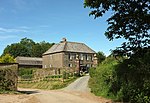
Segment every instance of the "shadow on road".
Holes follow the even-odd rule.
[[[26,94],[30,95],[31,94],[35,94],[40,92],[37,91],[30,91],[22,90],[18,90],[19,93]]]

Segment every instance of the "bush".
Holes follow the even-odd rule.
[[[150,64],[149,60],[150,56],[150,50],[142,50],[142,51],[135,54],[129,59],[122,60],[124,61],[122,62],[118,62],[115,58],[111,57],[108,58],[100,64],[101,65],[94,70],[92,67],[90,70],[90,74],[91,78],[90,79],[89,84],[93,93],[97,95],[98,95],[114,99],[114,100],[126,102],[137,103],[149,103],[150,101]]]
[[[114,98],[114,95],[110,92],[109,92],[110,90],[108,89],[112,86],[111,85],[110,81],[116,81],[113,79],[116,79],[112,77],[112,74],[114,69],[118,63],[117,59],[116,61],[115,58],[109,57],[111,58],[108,58],[99,65],[100,66],[95,69],[96,68],[90,68],[90,71],[89,72],[91,77],[89,83],[91,90],[93,93],[99,96],[109,97],[110,98]]]
[[[20,68],[19,71],[19,76],[24,79],[32,79],[34,74],[34,69],[26,68]]]
[[[0,67],[0,92],[3,93],[5,91],[16,91],[17,89],[17,79],[18,75],[16,74],[18,74],[17,65],[8,66],[6,65],[3,67],[4,66]]]

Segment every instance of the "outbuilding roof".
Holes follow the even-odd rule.
[[[32,57],[22,57],[18,56],[17,58],[16,56],[16,62],[20,64],[18,65],[42,65],[42,58]]]
[[[64,40],[59,43],[54,45],[42,55],[45,55],[59,52],[72,52],[87,53],[96,53],[96,52],[83,43],[73,42],[69,42],[65,40],[67,39],[62,39]]]

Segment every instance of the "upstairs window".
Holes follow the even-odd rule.
[[[86,60],[89,61],[91,60],[92,62],[92,55],[88,55],[87,53],[86,58]]]
[[[84,59],[83,54],[80,54],[80,59],[83,60]]]
[[[68,57],[69,60],[74,60],[76,57],[76,55],[74,54],[69,54]]]
[[[87,62],[89,59],[89,55],[87,53],[86,58]]]

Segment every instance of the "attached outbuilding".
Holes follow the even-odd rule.
[[[16,56],[16,63],[20,64],[19,65],[19,68],[42,68],[42,60],[43,62],[42,58],[32,57],[22,57],[18,56],[17,58]]]

